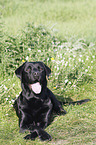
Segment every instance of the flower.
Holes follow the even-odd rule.
[[[95,56],[91,56],[94,58],[95,58]]]
[[[6,101],[8,101],[8,98],[6,98]]]
[[[22,62],[25,62],[25,60],[22,60]]]
[[[71,84],[71,82],[68,83]]]
[[[13,84],[13,88],[15,86],[14,82]]]
[[[47,61],[49,61],[49,58],[47,58]]]
[[[4,84],[4,89],[7,90],[7,88]]]
[[[56,89],[56,87],[52,87],[55,89]]]
[[[31,48],[28,48],[29,51],[31,51]]]
[[[81,58],[79,58],[79,63],[81,60]]]
[[[67,66],[68,62],[67,63],[66,61],[65,66]]]
[[[82,57],[82,55],[79,56]]]
[[[12,99],[11,101],[14,103],[16,101]]]
[[[86,70],[85,68],[85,72],[88,72],[87,68]]]
[[[77,55],[73,55],[74,59],[76,56]]]
[[[27,55],[26,59],[27,61],[29,57]]]
[[[19,95],[16,95],[16,99],[18,96]]]
[[[52,56],[51,60],[53,61],[54,59]]]
[[[41,52],[41,50],[38,50],[38,52]]]
[[[68,81],[68,79],[66,79],[65,82],[66,84]]]

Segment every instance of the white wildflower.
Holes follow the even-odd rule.
[[[68,81],[68,79],[66,79],[65,82],[66,84]]]
[[[16,95],[16,99],[18,96],[19,95]]]
[[[79,56],[82,57],[82,55]]]
[[[26,59],[27,61],[29,57],[27,55]]]
[[[71,84],[71,82],[68,83]]]
[[[16,101],[12,99],[11,98],[11,102],[15,103],[14,102]]]
[[[47,58],[47,61],[49,61],[49,58]]]
[[[6,98],[6,101],[8,101],[8,98]]]
[[[67,63],[66,61],[65,66],[67,66],[68,62]]]
[[[95,56],[91,56],[94,58],[95,58]]]
[[[79,63],[81,60],[81,58],[79,58]]]
[[[57,67],[57,70],[59,70],[59,67]]]
[[[85,72],[88,72],[87,68],[86,70],[85,68]]]
[[[7,88],[4,84],[4,89],[7,90]]]
[[[41,50],[38,50],[38,52],[41,52]]]
[[[76,56],[77,55],[73,55],[74,59]]]
[[[28,48],[29,51],[31,51],[31,48]]]

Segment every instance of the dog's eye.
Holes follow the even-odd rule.
[[[41,71],[43,71],[43,68],[40,68]]]
[[[27,68],[26,71],[29,72],[30,70],[30,68]]]
[[[39,66],[38,66],[38,70],[41,71],[45,70],[41,67]]]

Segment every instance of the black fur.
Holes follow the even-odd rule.
[[[62,103],[58,101],[54,95],[47,87],[47,83],[46,76],[49,76],[51,72],[50,68],[47,66],[42,62],[26,62],[18,68],[15,72],[18,78],[19,77],[21,81],[21,83],[22,91],[19,97],[15,100],[14,107],[16,111],[16,113],[19,119],[20,132],[25,132],[25,130],[29,130],[30,132],[31,133],[24,137],[25,139],[29,139],[34,140],[38,135],[41,140],[51,140],[52,138],[44,129],[49,125],[50,119],[52,112],[53,111],[57,112],[55,113],[66,114],[66,112],[62,107],[61,105]],[[30,88],[30,84],[34,84],[35,83],[38,82],[41,84],[42,88],[41,92],[39,94],[35,94]],[[73,104],[77,103],[78,104],[82,104],[83,102],[87,102],[88,100],[84,99],[86,100],[76,101],[78,102],[73,102]],[[72,105],[72,102],[71,103]]]

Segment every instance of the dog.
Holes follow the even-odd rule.
[[[46,77],[48,77],[51,73],[51,69],[42,62],[24,62],[20,67],[16,69],[15,73],[17,77],[21,80],[21,85],[22,91],[18,98],[15,101],[13,106],[19,119],[19,125],[21,134],[27,130],[30,131],[30,134],[26,135],[24,138],[24,139],[28,139],[35,140],[36,137],[38,137],[43,141],[50,140],[53,138],[44,130],[50,123],[51,115],[53,111],[58,114],[64,114],[64,116],[67,112],[62,108],[62,103],[56,99],[55,95],[47,88],[47,81]],[[80,104],[84,103],[82,102],[87,102],[90,100],[88,99],[69,103],[74,105],[75,103]]]

